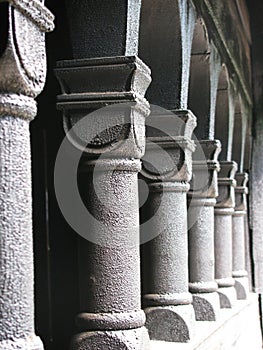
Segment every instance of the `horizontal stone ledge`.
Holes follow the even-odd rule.
[[[62,93],[70,96],[71,95],[83,93],[94,93],[123,92],[132,92],[143,96],[151,81],[150,70],[137,56],[118,56],[114,57],[96,58],[58,61],[55,69],[55,73],[60,83],[62,89]]]
[[[233,349],[239,350],[244,349],[249,349],[258,350],[262,349],[262,343],[258,307],[258,295],[255,293],[250,293],[248,299],[248,300],[237,301],[236,305],[231,309],[220,309],[218,320],[213,322],[207,321],[196,321],[195,337],[189,343],[181,343],[158,341],[151,341],[151,350],[209,350],[214,349],[218,350]]]
[[[148,294],[144,295],[143,300],[145,305],[150,306],[168,306],[185,305],[192,304],[193,301],[192,294],[188,292],[183,293],[163,294]]]
[[[92,330],[90,331],[103,330],[107,330],[105,331],[114,330],[123,330],[137,328],[144,326],[146,319],[145,313],[141,310],[137,310],[128,312],[96,313],[87,313],[83,312],[76,316],[76,323],[79,330],[85,331]]]

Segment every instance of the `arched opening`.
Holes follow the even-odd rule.
[[[210,55],[211,51],[207,31],[203,21],[200,17],[196,23],[194,33],[192,47],[191,57],[190,76],[189,91],[188,108],[196,115],[198,122],[195,131],[196,136],[200,139],[208,139],[211,132],[210,117],[211,102],[210,104],[211,96],[211,89],[210,66]]]
[[[215,124],[215,138],[220,140],[222,149],[219,155],[219,160],[229,160],[229,143],[232,138],[231,136],[233,128],[233,122],[230,111],[231,110],[230,101],[230,89],[229,78],[227,69],[225,65],[223,65],[219,76],[217,94],[216,101]]]
[[[236,99],[235,103],[234,122],[233,138],[232,147],[232,160],[234,160],[238,165],[238,169],[240,172],[240,167],[243,162],[243,153],[244,149],[243,144],[244,144],[243,137],[243,132],[244,126],[240,99],[239,95]]]
[[[122,56],[137,55],[138,49],[138,38],[140,10],[140,1],[120,0],[111,0],[103,1],[91,0],[87,1],[79,0],[65,0],[71,40],[72,46],[73,57],[79,59],[85,58],[106,57]]]
[[[183,24],[187,23],[192,21],[184,21],[182,17],[192,16],[194,19],[194,13],[192,8],[183,6],[180,1],[172,0],[163,1],[157,0],[146,0],[142,2],[140,31],[139,38],[139,57],[150,67],[152,74],[152,82],[147,92],[146,96],[147,100],[151,103],[170,110],[181,108],[182,92],[180,91],[185,91],[185,87],[188,88],[189,64],[187,60],[187,46],[192,39],[192,34],[191,25],[183,29]],[[182,29],[186,37],[182,42]]]
[[[251,126],[250,123],[251,125],[250,119],[247,124],[245,139],[244,152],[244,156],[243,169],[241,169],[241,171],[248,172],[250,172],[251,162],[252,144]]]

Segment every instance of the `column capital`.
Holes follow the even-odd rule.
[[[54,18],[50,11],[43,5],[43,1],[31,0],[8,0],[6,1],[0,0],[1,9],[6,17],[6,36],[0,40],[4,40],[4,48],[0,56],[0,84],[1,98],[0,117],[9,114],[26,118],[34,117],[36,110],[35,102],[33,100],[42,90],[44,86],[46,75],[45,33],[45,32],[53,30],[54,26],[53,22]]]
[[[237,173],[235,176],[236,182],[237,184],[235,188],[235,214],[238,215],[245,215],[247,208],[247,204],[246,197],[248,193],[248,189],[247,184],[249,178],[247,173]]]
[[[191,140],[192,133],[196,125],[196,118],[190,110],[174,110],[163,114],[152,114],[146,130],[146,150],[147,158],[143,159],[142,169],[141,174],[146,178],[153,181],[178,182],[190,182],[192,175],[192,154],[196,148],[193,140]]]
[[[188,196],[198,198],[216,198],[218,195],[218,184],[217,180],[220,167],[218,157],[221,151],[221,144],[219,140],[201,140],[196,142],[197,146],[196,151],[193,155],[193,177],[191,183],[191,187]]]
[[[217,200],[216,208],[219,209],[226,209],[224,210],[230,209],[232,210],[235,206],[235,191],[236,183],[235,176],[237,169],[237,163],[233,161],[221,161],[220,164],[220,170],[218,179],[219,193]]]
[[[145,144],[145,118],[149,113],[149,105],[144,96],[145,92],[151,81],[149,68],[136,56],[121,56],[115,57],[88,59],[81,59],[58,62],[55,72],[61,86],[62,94],[58,96],[58,109],[63,110],[64,128],[70,141],[77,147],[83,147],[88,158],[97,158],[102,154],[109,153],[109,158],[119,157],[124,158],[139,158],[144,154]],[[68,133],[72,127],[74,128]]]

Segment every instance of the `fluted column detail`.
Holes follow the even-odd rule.
[[[34,323],[34,279],[32,229],[32,201],[31,178],[31,157],[29,123],[35,116],[37,112],[37,106],[34,99],[44,88],[46,70],[45,51],[45,32],[53,29],[53,16],[44,6],[42,1],[31,1],[30,5],[21,0],[11,1],[0,2],[1,22],[2,30],[0,60],[0,316],[0,350],[26,349],[31,350],[38,350],[43,349],[43,345],[39,337],[35,336]]]
[[[237,299],[246,299],[248,295],[249,291],[248,274],[246,270],[245,251],[245,223],[246,225],[245,219],[247,212],[247,196],[248,190],[247,186],[248,178],[248,173],[237,173],[235,177],[237,184],[235,191],[235,210],[233,214],[232,224],[233,236],[233,244],[232,248],[233,252],[233,276],[235,280],[235,287],[237,294]]]
[[[197,149],[193,156],[193,179],[190,190],[188,194],[188,203],[189,207],[188,211],[189,233],[189,287],[190,291],[193,295],[193,303],[197,320],[209,321],[213,321],[217,319],[219,309],[220,309],[218,293],[216,293],[218,286],[215,280],[215,265],[214,242],[214,208],[218,194],[218,190],[217,175],[220,168],[218,160],[218,156],[221,150],[221,143],[217,140],[203,140],[199,142],[200,151]]]
[[[218,181],[219,191],[219,195],[217,199],[217,203],[215,209],[215,275],[219,288],[218,292],[220,299],[220,304],[221,308],[231,308],[236,299],[236,292],[234,287],[235,281],[232,276],[232,216],[234,212],[235,204],[235,192],[236,182],[234,177],[237,170],[237,164],[233,161],[222,161],[220,164],[220,169]]]
[[[144,153],[145,143],[145,118],[149,112],[149,105],[144,98],[144,94],[150,82],[150,72],[146,65],[136,56],[104,58],[66,61],[58,62],[56,73],[64,93],[58,97],[58,108],[63,111],[65,132],[67,132],[74,126],[74,133],[67,133],[69,140],[75,148],[86,142],[83,158],[80,164],[81,195],[89,213],[89,223],[83,228],[87,234],[79,242],[79,264],[80,312],[75,319],[78,333],[72,340],[71,349],[107,349],[111,350],[123,348],[128,349],[145,350],[149,348],[149,339],[145,327],[145,315],[141,308],[140,285],[138,180],[138,173],[141,168],[140,159]],[[84,119],[84,123],[78,126]]]
[[[142,237],[150,233],[154,238],[142,247],[143,272],[143,299],[146,315],[146,326],[152,339],[180,342],[185,342],[192,338],[193,334],[194,311],[192,304],[192,297],[188,289],[188,254],[187,231],[187,209],[186,196],[189,189],[189,184],[192,174],[192,153],[194,149],[194,144],[190,137],[196,125],[196,119],[190,111],[174,111],[169,115],[151,115],[151,125],[155,125],[155,129],[147,128],[147,134],[146,159],[143,159],[143,164],[141,176],[149,186],[149,196],[142,209],[143,220],[149,221],[141,233]],[[162,125],[162,132],[157,126]]]

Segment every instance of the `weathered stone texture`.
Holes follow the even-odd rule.
[[[248,23],[246,5],[242,2],[223,0],[212,1],[208,0],[198,1],[200,0],[194,0],[194,3],[209,28],[209,33],[212,39],[219,51],[222,61],[226,63],[230,73],[236,75],[236,82],[246,102],[246,104],[251,105],[252,101],[251,86],[251,76],[250,41],[250,32],[248,27],[244,27],[244,23]]]

